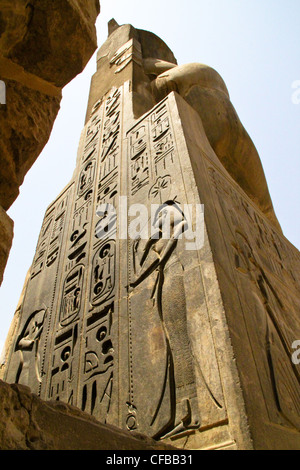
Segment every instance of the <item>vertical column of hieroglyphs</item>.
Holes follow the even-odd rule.
[[[43,293],[43,299],[46,301],[47,296],[51,295],[51,300],[49,304],[49,311],[47,318],[46,326],[43,337],[44,339],[41,349],[41,376],[45,377],[46,357],[48,349],[48,344],[51,343],[51,337],[52,331],[51,327],[53,319],[55,316],[55,300],[58,294],[57,292],[57,288],[59,284],[59,273],[61,257],[63,253],[64,237],[68,224],[68,213],[71,203],[71,194],[73,194],[73,184],[55,201],[55,211],[53,219],[53,224],[47,252],[46,263],[48,270],[50,266],[55,265],[55,277],[50,273],[45,273],[44,281],[45,285]],[[31,276],[31,280],[38,275],[34,267]],[[43,380],[41,380],[39,387],[39,395],[42,391]],[[51,287],[51,282],[53,282],[53,287],[49,289],[49,283]],[[45,229],[48,230],[48,225],[46,224]],[[39,251],[37,251],[37,256],[39,256]],[[53,209],[50,209],[52,214]],[[42,235],[44,232],[42,228]]]
[[[60,400],[75,405],[77,401],[78,371],[80,360],[80,343],[82,324],[82,319],[84,315],[85,295],[85,285],[88,266],[88,259],[90,232],[92,228],[92,220],[94,208],[95,188],[102,123],[102,107],[98,105],[94,107],[89,123],[86,127],[86,131],[82,154],[75,182],[73,204],[66,249],[64,255],[60,288],[60,294],[57,305],[56,319],[53,328],[51,350],[47,350],[51,361],[49,366],[47,399]]]
[[[118,310],[118,303],[116,297],[118,289],[118,265],[117,218],[120,190],[121,127],[122,119],[122,89],[112,89],[105,102],[103,128],[103,133],[99,158],[100,165],[95,187],[96,195],[95,215],[92,228],[88,280],[86,295],[87,306],[84,321],[84,340],[82,353],[80,403],[83,410],[93,415],[103,422],[109,419],[108,416],[111,411],[112,396],[116,381],[115,365],[116,361]]]
[[[45,215],[37,245],[36,253],[31,267],[29,280],[24,297],[21,313],[19,331],[11,351],[11,357],[6,380],[10,382],[15,382],[30,386],[33,391],[40,394],[44,373],[45,350],[48,338],[53,311],[54,300],[56,291],[59,266],[59,258],[64,235],[67,216],[68,204],[70,200],[71,184],[62,194],[48,209]]]
[[[151,170],[150,157],[151,159],[149,138],[148,119],[146,118],[141,121],[131,130],[127,134],[128,147],[127,166],[127,195],[128,207],[130,208],[134,197],[134,202],[142,204],[146,202],[144,196],[143,189],[148,187],[150,183],[150,172]],[[123,413],[122,426],[124,426],[129,430],[136,430],[140,424],[140,419],[137,414],[140,413],[136,399],[136,381],[140,380],[141,386],[145,381],[146,372],[143,368],[144,362],[141,356],[141,366],[139,372],[136,371],[137,364],[134,364],[134,344],[140,341],[143,342],[142,335],[140,339],[134,329],[133,317],[134,313],[134,306],[132,306],[130,290],[127,304],[128,324],[127,329],[128,333],[127,339],[124,335],[124,339],[128,341],[127,348],[122,349],[128,354],[124,373],[128,374],[127,394],[123,404]],[[128,237],[128,251],[129,249],[128,264],[128,279],[130,282],[130,275],[134,265],[134,260],[130,255],[133,249],[133,241]],[[147,307],[144,305],[144,311],[140,318],[141,324],[146,330],[148,326],[145,320],[148,315]],[[139,379],[135,374],[139,373]]]
[[[30,278],[32,280],[36,278],[44,269],[50,267],[57,259],[62,240],[62,230],[64,226],[66,205],[67,201],[67,195],[64,195],[54,206],[50,207],[46,213],[40,234],[39,240],[37,245],[36,254],[33,261]]]

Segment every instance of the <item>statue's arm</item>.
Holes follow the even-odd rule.
[[[135,288],[136,287],[140,284],[149,276],[156,270],[160,263],[159,259],[156,259],[150,266],[145,269],[135,281],[130,283],[129,285],[131,288]]]
[[[174,250],[176,248],[177,242],[179,238],[187,228],[187,224],[184,220],[182,222],[176,225],[174,232],[171,238],[169,239],[163,252],[160,259],[160,264],[164,265],[163,264],[168,261]]]
[[[157,76],[173,68],[177,67],[176,64],[171,63],[169,62],[154,58],[145,58],[143,62],[144,69],[146,74],[149,75],[153,75]]]

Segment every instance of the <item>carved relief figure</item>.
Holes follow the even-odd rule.
[[[25,385],[32,386],[30,378],[31,374],[30,375],[31,370],[34,370],[34,376],[38,383],[42,381],[40,374],[40,361],[39,346],[40,338],[43,328],[46,311],[46,307],[33,312],[27,321],[17,341],[15,349],[16,353],[18,351],[20,355],[20,361],[16,376],[15,382]]]
[[[235,259],[236,268],[241,275],[249,277],[253,286],[252,295],[254,300],[251,323],[255,324],[255,332],[265,355],[264,361],[273,398],[279,414],[281,417],[280,424],[288,424],[298,429],[300,422],[300,400],[299,393],[300,375],[296,365],[293,364],[291,360],[292,352],[291,347],[292,341],[289,341],[282,319],[283,304],[264,271],[260,265],[258,259],[245,236],[238,232],[236,238],[238,243],[234,245]],[[266,386],[262,378],[263,388]]]
[[[222,78],[215,70],[208,66],[200,63],[194,63],[179,65],[169,47],[156,35],[147,31],[136,29],[129,25],[120,26],[114,21],[113,27],[109,27],[109,38],[99,53],[99,64],[109,70],[114,70],[114,74],[121,75],[114,59],[124,56],[124,68],[131,60],[141,65],[145,76],[144,80],[139,80],[135,91],[139,93],[144,106],[137,106],[137,117],[142,116],[153,104],[158,103],[173,91],[179,93],[196,111],[200,117],[209,142],[217,157],[232,177],[265,214],[277,229],[281,230],[280,226],[274,211],[262,165],[257,151],[250,137],[241,122],[231,102],[227,88]],[[126,55],[128,36],[141,46],[141,53],[136,50],[131,58]]]
[[[93,306],[98,305],[102,303],[106,300],[112,296],[115,284],[115,242],[111,240],[102,245],[97,251],[94,257],[93,262],[93,278],[91,284],[90,302]]]
[[[165,336],[167,347],[168,365],[166,370],[171,386],[171,404],[174,415],[173,420],[168,429],[163,429],[163,435],[156,437],[168,437],[188,429],[199,428],[200,422],[195,381],[195,375],[190,342],[187,328],[186,307],[183,277],[183,269],[176,253],[178,238],[186,229],[187,225],[184,215],[178,205],[173,201],[168,201],[159,207],[154,218],[153,227],[155,231],[151,238],[147,240],[143,248],[142,241],[138,239],[134,244],[134,262],[136,267],[137,279],[129,284],[133,290],[155,272],[156,274],[151,296],[156,305]],[[167,220],[170,225],[170,239],[162,239],[163,231]],[[153,423],[160,412],[161,397],[152,420]],[[150,257],[155,252],[155,260],[149,263]]]

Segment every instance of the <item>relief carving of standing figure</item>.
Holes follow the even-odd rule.
[[[251,282],[252,286],[252,295],[254,300],[252,314],[252,320],[256,326],[255,331],[262,347],[262,353],[259,358],[261,363],[264,355],[268,373],[268,378],[272,393],[279,415],[283,418],[282,423],[290,425],[298,429],[300,421],[300,402],[299,393],[300,375],[296,365],[292,363],[291,359],[292,353],[290,346],[291,342],[288,338],[284,320],[284,307],[276,291],[273,287],[268,277],[260,265],[258,258],[245,236],[238,232],[236,236],[238,243],[233,245],[235,253],[235,260],[236,268],[242,276],[247,276]]]
[[[39,383],[42,381],[40,374],[40,363],[39,346],[40,338],[43,328],[46,311],[46,307],[42,309],[35,311],[28,319],[16,343],[15,351],[19,351],[20,355],[20,361],[15,381],[24,385],[32,386],[33,385],[30,381],[30,372],[33,367],[34,373],[33,375]]]
[[[162,435],[156,437],[169,437],[185,430],[198,428],[200,424],[196,387],[196,382],[191,348],[187,326],[187,317],[183,273],[183,268],[176,253],[176,249],[180,235],[187,229],[187,223],[183,213],[175,201],[168,201],[159,207],[155,215],[153,223],[154,232],[143,248],[140,238],[134,242],[134,258],[138,275],[134,282],[130,283],[130,287],[134,289],[149,277],[152,273],[156,272],[155,281],[151,296],[156,306],[162,325],[167,345],[168,367],[166,372],[165,383],[169,380],[171,387],[171,404],[173,416],[172,421],[168,428],[163,430]],[[170,227],[170,235],[169,239],[162,238],[167,223]],[[152,420],[153,424],[159,412],[160,406],[163,397],[162,396]],[[155,253],[155,260],[149,264],[149,257]]]

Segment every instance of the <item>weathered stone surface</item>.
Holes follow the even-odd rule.
[[[100,421],[189,449],[299,449],[299,367],[291,362],[292,342],[300,337],[299,322],[300,254],[286,239],[269,211],[267,186],[260,161],[248,136],[238,120],[221,77],[209,67],[196,64],[180,67],[168,47],[157,36],[112,21],[109,26],[110,37],[98,52],[98,69],[92,80],[86,123],[81,136],[75,172],[70,182],[46,211],[14,337],[6,357],[4,380],[27,385],[44,400],[55,400],[77,406]],[[208,104],[201,100],[206,92],[212,97]],[[233,141],[237,143],[243,157],[239,160]],[[258,187],[253,184],[253,172],[257,172]]]
[[[22,183],[26,173],[42,150],[48,139],[58,110],[61,97],[61,89],[83,69],[96,48],[95,20],[99,12],[99,0],[88,1],[50,1],[45,0],[28,2],[24,0],[19,0],[13,4],[9,1],[1,0],[0,23],[0,78],[6,83],[6,106],[0,106],[1,154],[4,161],[0,172],[0,203],[7,210],[18,195],[18,188]]]
[[[177,91],[197,112],[201,118],[205,132],[211,146],[222,164],[231,176],[280,231],[280,226],[275,215],[263,169],[258,153],[251,139],[242,124],[230,100],[229,94],[225,84],[220,76],[214,69],[202,64],[191,64],[175,67],[170,63],[171,69],[159,75],[153,83],[153,88],[159,100],[172,91]]]
[[[0,181],[0,202],[6,211],[9,208],[19,194],[19,187],[23,182],[25,175],[41,152],[48,140],[56,117],[60,107],[61,96],[51,96],[29,88],[24,86],[16,81],[10,80],[6,80],[6,89],[7,105],[0,109],[1,128],[0,133],[1,170]]]
[[[15,337],[17,333],[20,320],[22,306],[26,290],[30,277],[30,271],[28,271],[25,280],[21,294],[10,326],[8,334],[6,338],[5,345],[1,353],[0,362],[0,380],[3,380],[4,370],[4,366],[7,361],[7,355],[11,348],[15,340]]]
[[[226,325],[216,325],[216,347],[221,356],[220,367],[224,372],[230,368],[222,351],[222,334],[228,329],[234,355],[233,361],[237,368],[248,423],[254,449],[267,449],[300,450],[300,365],[293,362],[293,344],[300,336],[299,312],[300,308],[300,253],[265,216],[223,168],[205,137],[203,123],[181,97],[177,96],[175,101],[184,135],[176,133],[182,156],[187,151],[191,161],[200,199],[205,209],[205,223],[216,276],[216,280],[209,283],[206,293],[208,300],[216,299],[216,291],[220,290]],[[210,274],[204,262],[203,267],[205,277]],[[188,446],[193,444],[195,438],[191,436]],[[236,414],[233,419],[235,423],[239,419]],[[205,247],[200,251],[204,257]]]
[[[12,243],[13,235],[13,222],[0,205],[0,285],[3,278],[3,273],[7,260]]]
[[[108,39],[100,48],[97,54],[97,71],[92,78],[92,81],[86,117],[88,122],[92,108],[99,97],[104,95],[110,91],[113,86],[118,87],[128,80],[130,81],[134,97],[132,105],[135,118],[137,118],[153,107],[156,102],[151,87],[151,81],[155,76],[149,68],[149,60],[151,65],[155,54],[155,62],[156,70],[162,72],[170,67],[170,62],[177,64],[176,60],[173,53],[165,43],[156,35],[147,31],[139,30],[128,24],[119,27],[116,22],[112,22],[113,27],[109,28],[110,33]]]
[[[222,164],[231,176],[277,228],[281,230],[280,225],[275,215],[263,169],[258,153],[250,137],[244,128],[231,102],[227,88],[221,76],[212,68],[199,63],[187,64],[178,66],[175,57],[168,47],[162,40],[152,33],[134,28],[130,25],[124,25],[119,27],[115,21],[109,29],[110,34],[108,39],[98,52],[98,72],[93,76],[92,87],[88,106],[87,119],[96,99],[96,93],[102,94],[107,93],[112,86],[118,86],[128,79],[132,80],[132,89],[135,95],[133,106],[134,116],[138,118],[172,91],[178,92],[197,112],[201,118],[209,142]],[[140,57],[136,54],[135,59],[124,66],[128,60],[128,47],[129,41],[136,41],[140,48]],[[120,66],[117,72],[112,75],[111,68],[113,63],[119,62]],[[133,66],[134,61],[137,65],[140,58],[140,67]]]
[[[95,23],[100,8],[98,0],[45,0],[33,1],[17,0],[13,2],[6,0],[0,0],[0,80],[6,84],[6,104],[0,104],[0,151],[1,157],[0,180],[0,204],[6,211],[19,194],[19,187],[22,183],[26,174],[48,141],[52,128],[60,106],[62,88],[84,68],[97,46]],[[6,262],[4,251],[8,257],[10,247],[9,242],[1,254],[1,279]]]
[[[10,385],[0,381],[0,450],[7,450],[140,450],[175,450],[172,446],[161,443],[157,443],[153,440],[137,433],[132,434],[112,426],[107,426],[100,423],[96,419],[74,407],[59,402],[44,402],[30,392],[29,388],[19,385]]]

